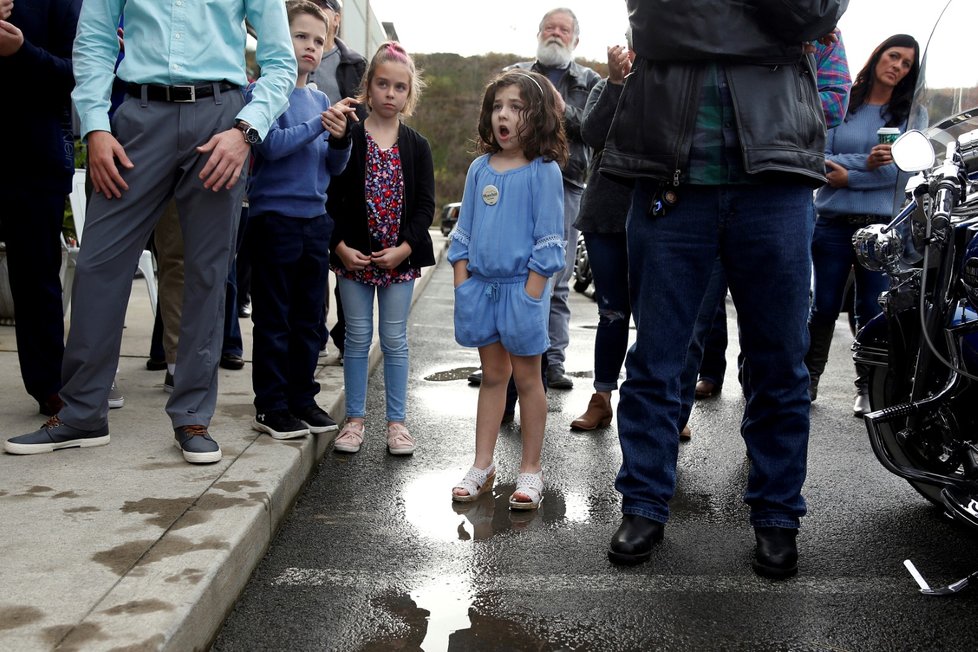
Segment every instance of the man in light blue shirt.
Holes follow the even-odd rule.
[[[7,453],[29,454],[109,444],[107,397],[116,369],[131,282],[138,258],[167,202],[173,197],[178,207],[185,248],[185,289],[174,388],[166,407],[174,428],[175,444],[189,463],[212,463],[221,460],[221,448],[207,431],[216,403],[226,276],[245,185],[239,182],[253,144],[262,141],[273,120],[285,110],[297,74],[284,3],[280,0],[214,0],[204,3],[187,0],[86,0],[82,8],[73,52],[76,87],[72,95],[88,145],[88,171],[94,187],[75,277],[71,324],[62,371],[64,408],[39,430],[4,442]],[[258,36],[257,60],[262,72],[250,103],[244,102],[246,17]],[[109,100],[119,48],[115,29],[124,16],[126,54],[117,72],[129,95],[109,121]]]

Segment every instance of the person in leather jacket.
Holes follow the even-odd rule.
[[[716,258],[720,257],[738,313],[741,347],[749,362],[744,378],[750,389],[741,428],[750,464],[745,495],[756,540],[752,567],[760,575],[779,579],[797,573],[796,533],[807,507],[801,492],[805,478],[809,423],[808,376],[805,365],[813,221],[812,189],[824,183],[825,132],[812,59],[805,54],[811,42],[831,33],[849,0],[755,0],[749,3],[727,3],[714,0],[627,0],[636,58],[625,85],[604,151],[600,172],[634,181],[633,199],[627,226],[631,302],[637,328],[636,343],[628,353],[618,409],[618,427],[623,459],[615,484],[622,497],[623,519],[610,544],[609,559],[617,564],[646,562],[662,537],[676,483],[682,372],[693,326]]]
[[[564,270],[555,276],[551,300],[549,331],[551,345],[546,354],[546,373],[548,386],[558,389],[572,389],[573,383],[564,370],[565,354],[569,341],[570,308],[568,304],[569,282],[573,272],[578,232],[573,225],[577,217],[592,152],[581,136],[581,124],[583,113],[590,91],[601,77],[597,72],[573,61],[573,52],[579,41],[580,26],[576,16],[570,9],[560,7],[547,12],[540,22],[538,34],[538,55],[535,61],[519,62],[505,68],[518,68],[540,73],[552,82],[563,100],[563,120],[571,156],[563,168],[565,237],[567,242]]]

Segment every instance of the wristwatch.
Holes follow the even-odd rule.
[[[261,139],[258,131],[247,122],[239,119],[235,121],[234,127],[242,132],[245,140],[248,144],[253,145],[260,143]]]

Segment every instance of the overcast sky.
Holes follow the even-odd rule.
[[[575,12],[581,25],[581,38],[576,54],[587,59],[605,60],[607,45],[623,43],[627,22],[625,2],[613,0],[590,0],[586,3],[564,0],[496,0],[489,2],[469,0],[371,0],[373,10],[381,21],[393,23],[401,40],[409,51],[420,53],[452,52],[467,56],[492,52],[511,52],[531,59],[535,53],[537,28],[543,13],[556,6],[567,6]],[[932,27],[946,0],[850,0],[849,8],[840,24],[853,74],[860,69],[876,45],[892,34],[909,33],[925,46]],[[954,0],[954,10],[972,12],[978,19],[978,0]],[[978,77],[978,65],[971,64],[969,77],[963,85],[974,85]],[[975,40],[976,35],[964,33],[958,45],[962,51]],[[941,68],[960,70],[965,64],[956,63]],[[958,25],[977,25],[976,20],[958,21]]]

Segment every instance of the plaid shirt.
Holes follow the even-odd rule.
[[[852,83],[847,62],[846,54],[840,31],[837,28],[834,32],[838,40],[826,46],[816,42],[817,85],[827,128],[832,128],[840,124],[843,120],[847,111],[849,92]]]
[[[693,132],[686,177],[686,182],[693,185],[717,185],[750,183],[751,179],[744,169],[741,149],[737,133],[737,124],[729,87],[724,70],[716,64],[705,66],[699,100],[699,107]]]

